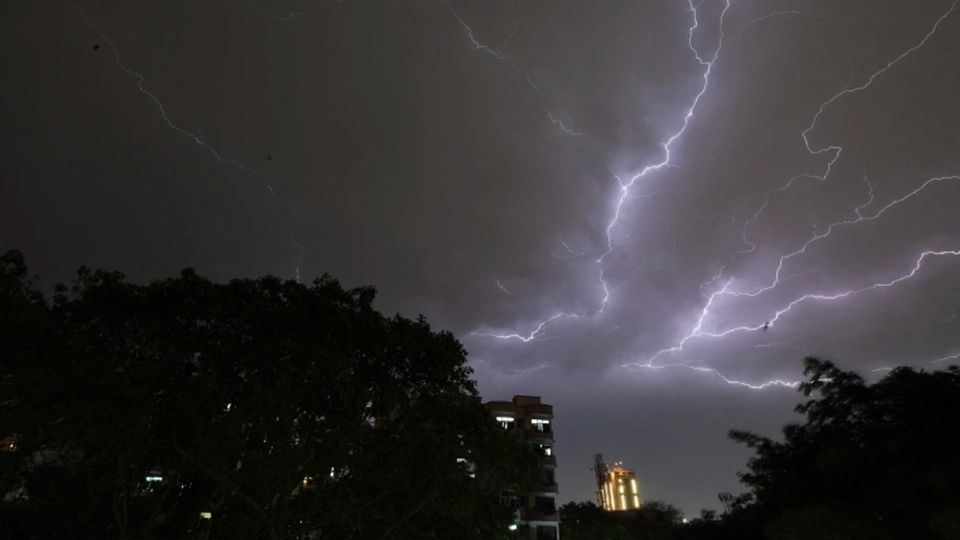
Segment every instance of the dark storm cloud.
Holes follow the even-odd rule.
[[[637,467],[648,496],[675,501],[688,511],[715,504],[716,491],[737,491],[735,475],[747,454],[724,438],[730,427],[772,432],[787,419],[797,394],[784,386],[750,389],[772,379],[797,380],[800,356],[820,353],[863,371],[904,363],[921,366],[959,353],[960,293],[955,255],[929,255],[910,279],[873,289],[910,273],[923,250],[960,250],[960,179],[927,180],[959,174],[960,13],[950,13],[925,41],[950,1],[732,1],[720,25],[725,1],[708,0],[697,7],[698,27],[688,43],[692,14],[686,1],[604,2],[525,0],[510,2],[338,2],[81,3],[21,2],[0,7],[4,82],[0,243],[21,248],[47,283],[66,279],[79,264],[121,269],[140,281],[192,266],[217,278],[268,273],[308,279],[328,271],[350,285],[377,284],[382,310],[425,315],[464,338],[485,398],[537,392],[557,407],[562,499],[592,498],[590,461],[597,450]],[[704,69],[689,46],[709,62],[723,35],[723,47],[687,127],[671,146],[671,162],[633,183],[607,239],[622,181],[664,158],[662,143],[682,129],[685,114],[702,88]],[[773,282],[780,258],[830,231],[784,262],[777,287],[752,297],[716,293],[754,291]],[[562,312],[529,342],[480,336],[485,333],[530,335],[544,320]],[[833,151],[810,153],[802,134],[812,149],[843,148],[824,179]],[[599,258],[611,297],[605,304]]]

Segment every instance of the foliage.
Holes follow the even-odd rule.
[[[764,525],[764,537],[772,539],[848,539],[955,538],[960,510],[960,430],[956,429],[960,413],[960,371],[955,367],[933,373],[904,368],[895,369],[871,386],[855,373],[842,371],[831,363],[809,358],[804,361],[807,378],[799,390],[809,399],[796,409],[807,417],[804,424],[786,425],[782,442],[735,430],[730,437],[751,447],[756,453],[741,478],[754,494],[757,515]]]
[[[499,504],[498,494],[505,485],[530,482],[538,466],[535,455],[498,429],[478,399],[462,347],[449,333],[433,331],[426,321],[384,316],[372,309],[373,288],[344,289],[327,275],[308,286],[269,277],[216,284],[187,269],[180,276],[143,285],[128,283],[120,273],[81,269],[71,288],[59,287],[50,303],[35,288],[20,254],[10,251],[0,261],[0,436],[15,434],[15,452],[0,452],[1,535],[12,538],[499,538],[512,516]]]
[[[591,502],[578,503],[573,501],[560,507],[561,527],[561,538],[569,540],[597,540],[612,539],[635,540],[666,540],[672,538],[673,531],[680,525],[682,514],[679,509],[665,502],[655,500],[646,502],[637,510],[610,512],[605,511]]]
[[[960,371],[956,366],[933,373],[898,367],[874,384],[867,384],[858,374],[841,370],[831,363],[807,357],[804,362],[805,381],[799,388],[807,400],[796,408],[806,422],[785,426],[781,442],[742,431],[731,431],[731,437],[755,450],[741,479],[751,491],[739,496],[720,494],[729,511],[718,517],[707,510],[688,524],[677,524],[676,519],[637,519],[625,512],[606,513],[591,503],[570,503],[561,508],[563,538],[576,540],[669,538],[679,540],[951,540],[960,538]]]

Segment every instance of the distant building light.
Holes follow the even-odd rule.
[[[682,523],[686,524],[690,522],[689,521],[687,518],[683,518],[682,521]]]
[[[229,412],[230,411],[232,407],[232,403],[227,403],[224,410],[227,412]]]
[[[515,531],[518,529],[518,525],[516,524],[512,524],[508,525],[508,530],[511,531]]]
[[[512,417],[508,416],[498,416],[494,418],[500,424],[503,429],[510,429],[512,423],[516,420]]]
[[[149,475],[145,476],[145,481],[148,482],[159,482],[163,481],[163,477],[159,475]]]
[[[204,512],[200,512],[200,518],[203,519],[208,520],[212,519],[212,513],[208,511],[202,511]]]
[[[539,419],[535,418],[530,420],[531,423],[535,429],[541,432],[545,432],[549,431],[550,420],[544,419]]]

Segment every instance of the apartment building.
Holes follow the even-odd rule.
[[[545,459],[539,484],[530,493],[513,493],[508,491],[503,494],[504,503],[515,509],[517,513],[517,520],[515,525],[516,537],[523,540],[559,540],[559,515],[556,502],[558,490],[555,474],[557,465],[554,453],[553,406],[541,402],[540,396],[517,395],[510,401],[491,401],[484,404],[486,408],[504,430],[543,453]]]

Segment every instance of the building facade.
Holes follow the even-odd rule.
[[[554,453],[553,406],[542,403],[539,396],[516,395],[512,401],[492,401],[485,404],[486,408],[502,428],[544,454],[545,459],[539,484],[532,492],[524,493],[503,492],[504,503],[515,509],[517,513],[516,532],[518,538],[525,540],[559,540],[559,515],[556,502],[558,491],[555,473],[557,465]]]
[[[604,462],[601,454],[596,454],[594,469],[597,480],[597,495],[598,505],[607,511],[618,511],[639,509],[642,503],[634,471],[626,467],[620,462],[614,463],[612,467],[608,467]]]

